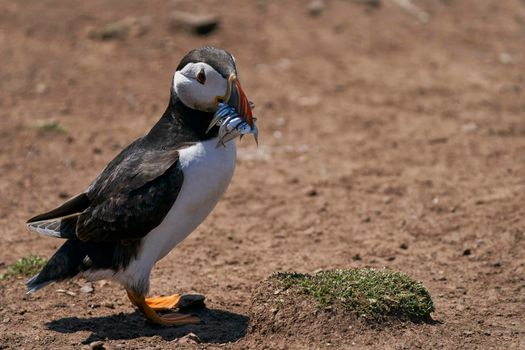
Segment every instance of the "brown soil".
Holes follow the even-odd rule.
[[[0,1],[0,197],[0,269],[32,253],[49,257],[61,242],[26,232],[23,221],[85,188],[121,148],[148,130],[161,114],[166,103],[173,69],[190,48],[210,44],[228,49],[236,56],[245,90],[258,107],[260,148],[248,139],[242,141],[236,175],[224,199],[204,224],[153,270],[152,293],[188,292],[206,294],[208,309],[194,310],[206,323],[192,327],[166,328],[152,326],[131,308],[122,289],[114,284],[95,284],[95,293],[81,293],[77,281],[54,285],[28,298],[22,278],[0,281],[0,349],[77,348],[101,339],[107,349],[229,348],[349,348],[502,349],[525,348],[525,2],[518,0],[412,0],[430,16],[426,24],[391,0],[376,8],[359,1],[329,1],[319,17],[310,16],[303,1],[148,1],[77,2],[53,1]],[[252,290],[273,271],[311,272],[321,268],[384,267],[409,273],[428,287],[436,306],[435,324],[404,323],[388,327],[363,328],[356,322],[357,331],[324,330],[327,337],[303,337],[304,332],[259,332],[265,325],[249,325]],[[184,31],[173,31],[168,24],[170,10],[220,14],[220,28],[208,36],[196,36]],[[106,42],[94,39],[91,31],[120,20],[131,26],[127,35]],[[68,132],[45,131],[37,126],[43,121],[58,121]],[[201,344],[177,340],[190,331],[201,337]],[[318,316],[298,300],[315,323]],[[72,291],[76,296],[56,292],[57,288]]]

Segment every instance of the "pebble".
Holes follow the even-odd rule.
[[[206,35],[214,31],[218,27],[219,21],[218,16],[211,14],[195,14],[187,12],[177,11],[173,11],[169,19],[169,23],[170,27],[174,30],[185,30],[193,33],[199,35]]]
[[[89,344],[90,349],[103,349],[104,345],[104,342],[102,341],[95,341]]]
[[[461,128],[464,133],[472,133],[478,130],[478,128],[479,128],[477,124],[473,122],[469,123],[463,124]]]
[[[307,6],[307,10],[310,16],[315,17],[319,16],[323,12],[326,7],[325,1],[321,0],[312,0]]]
[[[115,305],[113,303],[109,302],[103,302],[102,305],[103,306],[110,309],[115,309]]]
[[[179,300],[178,306],[179,308],[183,308],[194,307],[203,306],[205,301],[205,297],[204,295],[196,294],[187,294],[182,296],[180,302]]]
[[[62,199],[66,199],[70,197],[70,194],[69,193],[64,191],[60,191],[58,195],[58,197]]]
[[[353,0],[354,3],[357,3],[367,5],[373,7],[379,7],[381,4],[381,0]]]
[[[511,55],[509,53],[503,52],[499,54],[498,57],[499,62],[503,64],[508,64],[512,63],[513,59]]]
[[[313,187],[308,187],[306,191],[306,195],[310,197],[314,197],[318,195],[319,194],[317,190]]]
[[[48,89],[47,85],[43,83],[38,83],[35,88],[35,92],[38,94],[44,94]]]
[[[92,283],[85,283],[80,289],[81,292],[84,293],[92,293],[94,290]]]
[[[57,289],[56,292],[66,294],[72,296],[76,296],[76,292],[75,294],[74,292],[62,289]]]
[[[175,342],[181,344],[197,344],[201,343],[201,341],[199,337],[195,334],[190,332],[186,335],[182,337],[177,339]]]

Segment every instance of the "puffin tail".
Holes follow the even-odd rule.
[[[27,293],[30,294],[54,282],[64,280],[76,276],[80,271],[85,254],[82,248],[82,242],[78,240],[67,240],[58,250],[47,263],[41,271],[26,282],[27,289]]]
[[[74,216],[38,221],[27,222],[27,227],[30,231],[41,234],[53,237],[60,238],[71,239],[76,238],[76,226],[78,218],[78,215],[72,215]]]

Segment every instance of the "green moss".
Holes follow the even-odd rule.
[[[47,259],[37,256],[31,255],[31,256],[19,259],[13,265],[9,266],[7,272],[0,276],[0,280],[6,279],[10,277],[19,277],[17,276],[25,277],[29,277],[39,272],[42,267],[47,263]]]
[[[66,134],[67,133],[67,129],[59,123],[55,121],[45,121],[38,123],[36,126],[37,129],[46,132],[53,132],[62,134]]]
[[[435,310],[429,293],[421,283],[402,273],[389,271],[384,269],[380,270],[366,268],[356,269],[323,271],[313,275],[294,273],[276,273],[270,278],[279,281],[285,289],[294,288],[315,298],[321,307],[329,307],[334,304],[342,305],[345,309],[356,313],[364,318],[377,319],[387,316],[393,316],[415,320],[423,320],[430,319],[430,314]]]

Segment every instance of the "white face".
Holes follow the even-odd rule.
[[[200,63],[189,63],[181,70],[175,73],[173,81],[173,86],[174,90],[183,103],[188,107],[194,109],[207,112],[214,112],[217,107],[216,98],[220,96],[225,96],[228,89],[228,80],[223,77],[216,70],[206,63],[198,62]]]

